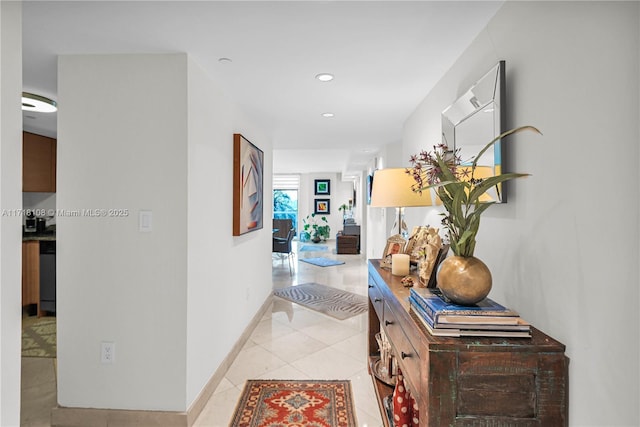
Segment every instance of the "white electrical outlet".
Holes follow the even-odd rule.
[[[115,342],[101,342],[101,362],[104,364],[111,364],[115,363]]]

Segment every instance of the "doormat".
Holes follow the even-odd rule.
[[[56,335],[56,317],[43,317],[35,319],[28,318],[23,320],[22,341],[22,357],[36,357],[55,358],[57,354],[56,346],[57,342]]]
[[[300,258],[300,262],[305,262],[310,264],[318,266],[323,267],[338,265],[345,264],[345,262],[322,257],[316,257],[314,258]]]
[[[368,299],[367,297],[316,283],[307,283],[299,285],[287,287],[274,290],[274,295],[327,315],[340,320],[343,320],[368,311]]]
[[[346,380],[331,381],[323,380],[247,380],[230,424],[231,427],[301,426],[346,427],[357,427],[350,381]]]
[[[327,246],[321,245],[304,245],[298,250],[301,251],[326,251],[328,250]]]

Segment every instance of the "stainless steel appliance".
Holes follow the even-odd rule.
[[[45,311],[52,312],[56,312],[56,241],[41,240],[40,245],[40,309]]]

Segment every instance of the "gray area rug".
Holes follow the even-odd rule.
[[[308,283],[274,290],[274,295],[338,319],[343,320],[368,311],[368,299],[367,297],[316,283]]]

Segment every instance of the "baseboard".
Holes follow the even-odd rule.
[[[188,427],[191,427],[204,408],[219,384],[225,376],[229,368],[247,342],[253,331],[271,305],[274,297],[271,293],[265,301],[230,351],[201,392],[191,405],[187,413],[188,421]]]
[[[142,426],[175,427],[191,427],[204,408],[206,404],[225,375],[229,368],[272,303],[273,296],[269,295],[249,324],[208,382],[186,412],[127,410],[82,408],[57,407],[52,409],[51,416],[51,427],[138,427]]]

